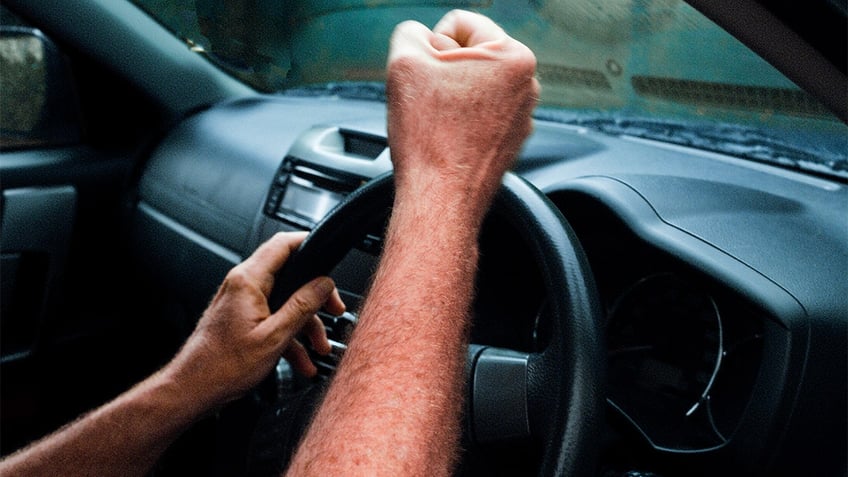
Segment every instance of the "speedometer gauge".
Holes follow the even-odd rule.
[[[674,274],[658,274],[642,279],[625,291],[613,306],[608,327],[609,356],[610,404],[635,425],[656,448],[668,448],[673,444],[674,450],[699,449],[720,445],[724,440],[713,424],[709,403],[711,389],[721,365],[723,350],[722,322],[715,301],[708,293],[688,284]]]

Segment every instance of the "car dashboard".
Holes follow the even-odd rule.
[[[814,468],[829,473],[845,463],[846,297],[848,293],[848,223],[845,219],[848,192],[842,183],[711,152],[623,135],[610,135],[579,126],[538,120],[513,169],[543,192],[573,228],[588,258],[601,301],[606,341],[607,383],[600,383],[607,396],[607,417],[600,451],[601,469],[623,472],[637,469],[663,475],[783,472]],[[309,230],[348,194],[372,178],[391,170],[384,103],[333,97],[268,96],[226,102],[186,118],[157,146],[140,175],[130,236],[138,267],[179,298],[192,316],[199,315],[227,271],[277,231]],[[509,228],[490,219],[481,236],[481,258],[471,342],[528,351],[545,347],[544,299],[536,265]],[[333,275],[350,310],[358,308],[380,254],[381,230],[376,229],[335,268]],[[836,456],[815,464],[801,458],[819,452]]]

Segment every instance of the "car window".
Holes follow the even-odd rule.
[[[420,2],[409,0],[342,0],[277,2],[269,0],[134,0],[184,41],[190,47],[258,90],[291,94],[328,94],[380,99],[389,36],[397,23],[412,18],[432,27],[445,12],[456,7],[476,10],[494,19],[510,34],[528,45],[538,56],[538,76],[543,86],[538,118],[593,127],[612,134],[623,134],[715,151],[813,173],[848,178],[848,129],[824,107],[733,37],[681,0],[626,0],[514,1],[486,2],[471,0]]]

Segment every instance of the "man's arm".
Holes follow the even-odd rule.
[[[410,22],[399,25],[392,37],[387,82],[389,140],[395,169],[396,195],[382,259],[349,347],[326,397],[293,460],[289,475],[449,475],[456,464],[469,317],[477,259],[477,238],[482,220],[505,171],[512,163],[531,128],[531,112],[539,92],[533,54],[484,17],[466,12],[451,12],[431,31],[422,25]]]
[[[330,313],[343,313],[344,307],[331,280],[323,277],[310,282],[294,294],[279,310],[272,314],[266,305],[275,274],[306,234],[278,234],[259,248],[252,256],[231,270],[192,335],[174,359],[161,370],[114,400],[50,436],[0,462],[0,475],[74,475],[121,476],[142,475],[148,471],[171,442],[196,419],[214,408],[238,397],[257,384],[284,355],[295,368],[308,376],[316,372],[303,347],[293,338],[302,328],[318,352],[329,352],[329,345],[322,324],[314,314],[324,304]]]

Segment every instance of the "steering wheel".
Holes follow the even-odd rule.
[[[601,323],[596,289],[585,255],[569,225],[553,204],[538,190],[516,175],[507,172],[489,213],[504,220],[517,231],[541,271],[551,320],[547,345],[539,352],[527,353],[478,345],[469,346],[468,369],[469,374],[467,423],[471,440],[478,442],[530,439],[542,446],[540,472],[542,476],[587,475],[594,470],[597,437],[602,424],[605,357],[601,341]],[[393,202],[394,186],[392,174],[388,173],[371,181],[351,194],[315,227],[278,275],[270,303],[274,310],[295,290],[314,277],[328,274],[367,234],[387,218]]]

